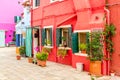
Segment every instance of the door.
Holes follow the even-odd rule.
[[[32,55],[32,29],[31,28],[27,28],[26,31],[26,40],[25,38],[26,42],[26,56],[31,57]]]
[[[0,31],[0,47],[5,47],[5,31]]]

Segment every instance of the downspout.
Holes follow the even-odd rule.
[[[107,25],[110,25],[110,11],[106,8],[104,8],[106,15],[106,21]],[[106,65],[107,69],[107,75],[111,74],[110,73],[110,61],[108,61],[110,60],[106,61],[107,63],[107,67]],[[110,57],[109,53],[106,51],[107,56],[108,60]]]

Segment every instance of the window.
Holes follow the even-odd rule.
[[[89,43],[89,32],[91,31],[83,31],[85,30],[78,32],[72,34],[72,47],[73,53],[80,53],[78,52],[82,53],[86,53],[87,44]]]
[[[53,39],[52,34],[52,28],[43,28],[42,31],[42,46],[46,46],[44,45],[48,46],[52,46],[53,45],[52,42],[52,37]]]
[[[33,0],[33,8],[40,6],[40,0]]]
[[[71,27],[67,27],[69,28],[57,28],[56,37],[57,41],[55,42],[57,42],[57,46],[60,47],[70,47],[71,49],[71,39],[72,31]]]

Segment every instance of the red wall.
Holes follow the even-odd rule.
[[[119,21],[120,17],[120,4],[112,6],[109,7],[110,13],[110,23],[113,23],[115,25],[116,29],[116,34],[113,39],[114,43],[114,50],[115,48],[112,59],[111,68],[116,71],[117,74],[120,75],[120,19]],[[109,0],[109,4],[118,3],[120,3],[120,0]]]

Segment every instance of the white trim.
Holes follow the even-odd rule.
[[[75,30],[74,33],[75,33],[79,32],[77,33],[82,32],[80,33],[85,32],[91,32],[91,30]]]
[[[68,28],[73,26],[70,25],[65,25],[61,26],[56,27],[58,28]]]
[[[75,55],[79,56],[83,56],[87,57],[88,55],[87,54],[79,53],[75,53]]]
[[[53,46],[43,46],[46,48],[53,48]]]
[[[53,25],[49,25],[51,26],[45,26],[42,28],[53,28]]]

